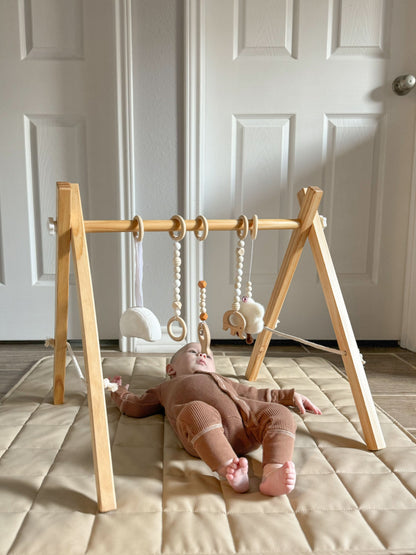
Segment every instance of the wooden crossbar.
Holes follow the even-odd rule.
[[[57,251],[55,321],[54,396],[54,404],[64,403],[69,283],[70,248],[72,248],[81,319],[94,464],[99,512],[105,512],[116,509],[114,484],[102,374],[98,332],[86,237],[86,233],[123,232],[138,231],[137,220],[84,220],[83,216],[78,184],[57,182],[57,220],[55,224],[57,235]],[[344,351],[343,360],[368,449],[377,450],[385,447],[384,439],[358,349],[324,233],[318,209],[323,193],[319,188],[311,187],[298,192],[300,207],[297,219],[258,219],[258,228],[271,230],[290,229],[292,234],[264,316],[264,326],[274,329],[305,244],[309,240],[331,319],[340,350]],[[265,328],[259,335],[255,343],[246,373],[247,380],[256,380],[273,332]],[[143,220],[144,231],[176,231],[179,224],[174,220]],[[208,220],[209,230],[238,230],[242,224],[239,220]],[[185,220],[187,231],[202,231],[201,223],[196,220]],[[249,220],[250,228],[254,221]]]
[[[138,231],[138,224],[136,220],[84,220],[85,233],[127,232],[133,232]],[[258,219],[258,229],[263,230],[285,230],[296,229],[300,227],[300,221],[296,219]],[[176,231],[180,228],[176,220],[143,220],[143,229],[147,232],[163,232]],[[212,219],[207,220],[209,231],[237,231],[242,228],[241,221],[234,219],[223,219],[221,220]],[[186,231],[202,231],[203,227],[201,223],[196,220],[185,220],[186,227]],[[249,219],[249,229],[251,229],[253,224],[253,220]],[[57,221],[53,222],[56,230]]]

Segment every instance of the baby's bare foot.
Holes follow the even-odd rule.
[[[296,480],[295,464],[291,461],[287,461],[283,465],[275,464],[266,464],[263,470],[263,478],[259,488],[264,495],[275,496],[285,495],[291,492],[294,488]]]
[[[248,463],[247,459],[243,457],[237,459],[237,457],[225,464],[220,474],[226,478],[233,490],[239,493],[245,493],[249,488],[248,467]]]

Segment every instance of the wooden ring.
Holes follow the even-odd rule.
[[[254,241],[256,239],[258,231],[258,216],[255,214],[254,213],[252,220],[252,227],[250,231],[252,240]]]
[[[194,233],[198,241],[203,241],[207,238],[209,230],[209,226],[206,217],[202,215],[198,215],[195,221],[198,227],[202,224],[203,228],[200,235],[200,230],[194,230]]]
[[[179,230],[170,230],[169,233],[172,239],[176,241],[180,241],[185,237],[186,233],[186,223],[183,217],[179,215],[175,215],[170,219],[172,220],[179,223]],[[178,233],[178,235],[174,234]]]
[[[241,215],[238,220],[238,226],[243,225],[242,229],[237,229],[237,234],[239,238],[244,240],[247,237],[249,229],[249,224],[248,219],[245,215]]]
[[[186,324],[183,319],[179,316],[174,316],[168,321],[167,326],[167,330],[170,337],[175,341],[182,341],[185,337],[187,333],[187,328]],[[179,336],[175,336],[173,333],[172,328],[172,324],[177,321],[182,329],[182,331]]]
[[[134,237],[137,241],[141,242],[143,240],[144,232],[144,224],[142,218],[138,215],[136,215],[132,220],[136,222],[138,226],[138,230],[133,232]]]

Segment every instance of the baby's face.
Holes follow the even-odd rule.
[[[167,374],[172,377],[190,374],[197,372],[215,373],[215,366],[212,354],[213,353],[209,350],[208,354],[201,353],[201,347],[199,343],[192,343],[188,344],[175,354],[171,362],[167,367]]]

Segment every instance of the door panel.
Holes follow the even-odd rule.
[[[296,192],[304,186],[320,186],[325,192],[320,212],[328,218],[327,237],[356,334],[359,339],[399,339],[401,330],[415,114],[415,96],[397,97],[390,86],[395,76],[411,71],[410,60],[416,59],[416,47],[410,22],[416,18],[416,3],[407,1],[395,2],[376,0],[343,2],[339,0],[299,1],[210,0],[199,3],[202,40],[200,67],[203,88],[200,126],[202,151],[200,171],[204,213],[209,218],[228,218],[257,213],[259,217],[296,217],[298,210]],[[314,339],[330,339],[334,336],[312,259],[307,246],[281,314],[281,328]],[[212,232],[205,246],[205,274],[208,284],[210,325],[213,338],[230,338],[229,332],[222,332],[222,314],[232,307],[236,237]],[[255,299],[267,304],[290,232],[260,232],[254,246],[252,279]],[[251,244],[248,238],[244,282],[247,278]]]
[[[0,70],[2,74],[0,116],[0,168],[1,180],[0,203],[1,244],[0,297],[0,340],[43,339],[54,334],[54,290],[56,237],[48,234],[47,219],[56,216],[56,181],[79,182],[85,218],[97,219],[114,218],[114,208],[117,204],[116,113],[115,89],[114,2],[71,0],[60,2],[49,0],[7,0],[0,4]],[[89,242],[100,334],[103,339],[118,337],[119,295],[108,293],[120,289],[119,243],[113,236],[102,239],[90,238]],[[69,338],[80,338],[76,292],[71,272]]]

